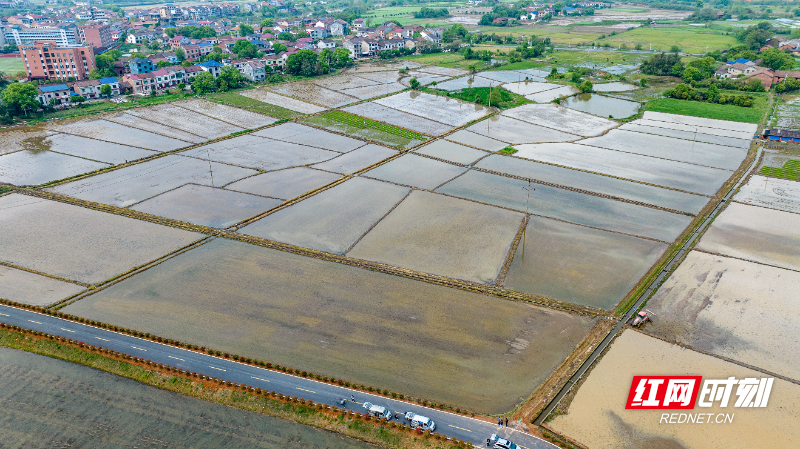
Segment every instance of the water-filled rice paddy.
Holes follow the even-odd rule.
[[[455,198],[416,190],[355,245],[348,255],[355,258],[370,260],[419,271],[487,284],[494,284],[521,223],[523,214]]]
[[[221,186],[257,173],[255,170],[194,158],[175,155],[169,155],[162,158],[126,167],[84,179],[63,184],[50,189],[53,192],[86,200],[125,207],[188,183],[217,186]]]
[[[480,134],[465,130],[460,130],[446,137],[446,140],[478,148],[488,151],[498,151],[509,145],[505,142],[490,138]]]
[[[597,92],[621,92],[635,90],[638,88],[637,86],[632,84],[620,82],[612,82],[610,83],[602,83],[594,84],[593,90]]]
[[[121,125],[146,131],[168,137],[174,139],[178,139],[190,143],[200,143],[205,141],[205,138],[179,129],[174,128],[123,112],[119,112],[114,114],[108,114],[104,116],[105,120]]]
[[[516,144],[546,142],[559,142],[577,140],[580,136],[533,124],[502,115],[495,115],[486,120],[477,123],[467,128],[467,130],[514,145]]]
[[[568,302],[610,310],[615,307],[639,281],[667,248],[667,244],[538,217],[531,217],[526,230],[524,245],[520,242],[506,278],[506,286],[511,289],[548,297]]]
[[[371,102],[367,102],[343,108],[344,111],[383,122],[402,127],[415,131],[434,136],[442,134],[452,129],[452,126],[430,120]]]
[[[44,199],[17,194],[0,197],[0,227],[3,231],[0,235],[0,260],[40,272],[86,283],[97,283],[134,267],[150,261],[199,239],[199,234]]]
[[[568,98],[561,102],[563,106],[598,116],[605,117],[626,118],[636,114],[639,110],[641,106],[639,103],[631,101],[614,98],[596,94],[585,93]]]
[[[386,183],[362,178],[354,178],[332,188],[319,193],[296,204],[273,213],[243,228],[239,232],[246,234],[313,249],[342,254],[350,247],[376,222],[394,206],[405,197],[410,189]]]
[[[340,155],[340,153],[309,146],[265,138],[254,135],[243,135],[185,151],[182,155],[229,164],[244,167],[266,170],[275,170],[294,166],[311,164],[331,159]]]
[[[465,169],[458,166],[412,154],[406,154],[366,172],[364,176],[427,190],[431,190],[457,176],[463,173]]]
[[[415,78],[420,84],[424,86],[429,84],[435,82],[439,83],[447,80],[452,77],[447,76],[437,75],[420,72],[412,71],[405,77],[400,80],[400,83],[410,88],[410,80]]]
[[[271,104],[305,114],[317,113],[323,111],[328,108],[323,107],[286,96],[274,93],[264,88],[257,88],[259,89],[245,90],[239,94],[266,103]]]
[[[586,139],[580,143],[626,152],[662,158],[729,170],[736,170],[747,154],[747,150],[740,147],[731,147],[706,143],[645,134],[621,130],[612,130],[603,136]]]
[[[557,416],[549,422],[549,426],[586,446],[598,448],[644,447],[651,448],[695,448],[718,449],[765,447],[792,447],[800,445],[800,430],[794,424],[800,411],[800,386],[775,378],[767,408],[733,408],[731,403],[724,409],[716,403],[712,408],[688,410],[686,412],[718,414],[726,413],[735,415],[733,423],[719,425],[709,424],[656,425],[665,410],[625,410],[624,405],[631,387],[631,379],[636,375],[669,375],[684,376],[688,373],[696,373],[705,379],[750,378],[772,377],[763,373],[668,343],[632,330],[626,330],[615,340],[577,392],[566,414]],[[737,399],[733,393],[730,400]]]
[[[108,167],[108,164],[48,151],[23,150],[12,153],[0,155],[0,182],[19,186],[30,185],[37,185],[82,174],[103,168]]]
[[[687,124],[682,122],[676,122],[652,120],[647,118],[650,111],[646,111],[643,119],[637,120],[636,123],[643,125],[672,130],[711,135],[733,138],[740,140],[749,140],[753,137],[751,132],[740,130],[743,128],[748,128],[752,129],[749,124],[742,123],[742,127],[737,130],[733,130],[726,128],[707,127]],[[742,122],[730,122],[733,123],[740,123]]]
[[[30,142],[31,149],[49,150],[99,162],[114,164],[119,164],[158,154],[149,150],[96,140],[78,136],[57,133],[53,134],[35,142]]]
[[[159,151],[167,151],[188,146],[186,142],[151,132],[145,131],[105,120],[84,120],[68,123],[57,123],[48,127],[53,130],[69,134],[73,134],[105,141]]]
[[[353,449],[368,448],[368,444],[333,433],[262,414],[236,409],[189,396],[170,392],[85,366],[26,352],[3,348],[0,352],[0,380],[4,387],[0,393],[5,419],[0,422],[0,438],[16,447],[36,448],[53,447],[155,447],[214,449],[223,447],[232,449],[325,448],[332,447]]]
[[[548,103],[557,98],[573,95],[579,92],[577,88],[573,86],[564,86],[524,96],[526,98],[537,103]]]
[[[730,203],[726,209],[715,219],[711,226],[705,233],[696,248],[705,251],[800,271],[800,252],[796,250],[800,245],[800,215],[788,212],[736,203]]]
[[[0,155],[17,151],[29,148],[28,142],[36,142],[53,133],[41,127],[35,126],[25,126],[21,127],[7,128],[0,131]]]
[[[595,136],[619,125],[615,121],[586,114],[555,104],[545,104],[533,105],[529,104],[503,111],[503,115],[534,124],[581,136]]]
[[[144,201],[130,208],[146,213],[200,225],[218,228],[225,228],[245,219],[270,209],[283,202],[278,199],[269,198],[204,186],[188,184]]]
[[[398,82],[390,82],[392,83],[387,83],[370,86],[366,86],[354,88],[344,89],[339,92],[359,99],[364,100],[400,91],[407,88],[404,85]]]
[[[361,76],[345,75],[326,77],[315,79],[311,82],[321,87],[334,90],[348,89],[375,85],[380,84],[378,81],[374,81]]]
[[[704,351],[731,359],[800,381],[800,342],[796,337],[800,324],[800,312],[796,306],[796,287],[800,282],[800,273],[731,258],[692,251],[677,269],[648,302],[647,307],[658,318],[646,327],[648,333]]]
[[[359,73],[357,76],[360,78],[366,79],[380,84],[387,83],[392,83],[397,81],[400,76],[399,72],[393,71],[377,71],[379,72],[363,73]]]
[[[751,142],[747,140],[731,137],[727,137],[707,134],[688,131],[684,131],[654,126],[645,125],[643,120],[637,120],[633,122],[623,124],[619,129],[676,138],[729,146],[745,148],[749,148]]]
[[[557,84],[542,82],[526,82],[512,82],[504,85],[503,88],[511,92],[524,96],[544,92],[564,86]]]
[[[247,129],[257,128],[275,122],[275,118],[253,112],[243,109],[221,104],[198,99],[194,99],[175,103],[174,105],[191,110],[198,113]]]
[[[699,212],[708,201],[707,197],[662,188],[580,171],[501,155],[491,155],[477,162],[474,167],[482,169],[545,182],[572,187],[580,189],[679,211],[693,213]]]
[[[435,190],[438,192],[522,211],[535,214],[608,230],[672,242],[688,225],[692,217],[670,213],[632,204],[534,183],[529,198],[527,194],[528,182],[521,180],[472,170]]]
[[[138,109],[132,109],[127,111],[129,114],[179,129],[209,139],[219,137],[230,134],[236,131],[241,131],[243,127],[230,124],[193,111],[170,104],[164,104]]]
[[[337,134],[328,132],[296,123],[290,122],[256,132],[253,135],[305,145],[321,148],[342,153],[348,152],[366,144],[366,142]]]
[[[458,100],[415,91],[404,92],[388,97],[377,99],[375,103],[453,126],[460,126],[477,119],[491,112],[487,107]]]
[[[734,196],[734,200],[740,202],[756,206],[760,206],[789,212],[800,213],[800,182],[757,175],[753,175],[745,185],[741,186],[738,193]]]
[[[495,81],[495,87],[499,82],[506,83],[521,83],[526,81],[526,77],[529,80],[534,79],[537,81],[543,81],[542,77],[533,77],[529,74],[521,71],[488,71],[479,73],[478,76],[484,78]]]
[[[79,285],[55,279],[26,271],[0,265],[0,298],[6,299],[20,303],[42,306],[48,305],[55,302],[83,291],[84,287]]]
[[[286,200],[290,199],[330,183],[340,178],[340,175],[304,167],[295,167],[288,169],[273,171],[246,178],[227,185],[226,189]]]
[[[433,142],[417,149],[415,152],[437,158],[463,165],[467,165],[471,164],[479,159],[488,155],[488,153],[479,150],[446,140],[437,140]]]
[[[515,147],[518,151],[514,156],[584,170],[635,180],[707,195],[713,195],[731,175],[729,171],[681,162],[622,152],[572,143],[552,143],[550,144],[533,144],[519,145]]]
[[[748,133],[750,137],[740,137],[747,139],[752,138],[753,134],[757,131],[758,125],[754,124],[698,117],[679,115],[650,111],[646,111],[643,115],[642,119],[649,120],[658,121],[671,124],[681,124],[699,128],[710,128],[731,131],[730,135],[737,133]],[[663,125],[667,127],[672,125]]]
[[[471,75],[439,83],[434,87],[437,89],[441,89],[451,91],[468,88],[487,87],[496,87],[501,83],[482,77]]]
[[[327,161],[313,165],[313,167],[322,170],[330,171],[335,173],[350,174],[360,170],[397,154],[395,150],[382,146],[373,144],[369,144]]]
[[[309,82],[295,82],[297,83],[282,84],[270,86],[270,89],[283,95],[294,97],[303,101],[330,108],[339,107],[357,101],[357,98],[336,91],[323,88]],[[289,106],[283,106],[291,109]]]
[[[450,77],[459,76],[468,73],[468,71],[463,69],[453,68],[434,66],[425,66],[418,69],[418,71],[432,74]]]

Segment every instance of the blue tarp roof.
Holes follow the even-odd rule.
[[[749,59],[741,58],[740,58],[733,61],[727,61],[728,64],[732,64],[741,63],[743,64],[751,61]]]
[[[211,60],[198,64],[199,65],[205,67],[221,67],[224,65],[220,63],[213,60]]]
[[[98,80],[101,84],[109,84],[118,82],[119,81],[115,78],[113,77],[108,77],[106,78],[102,78]]]
[[[65,84],[57,84],[59,85],[41,86],[39,88],[42,92],[46,93],[65,90],[69,90],[69,87]]]
[[[205,47],[210,46],[213,44],[206,42],[197,44],[198,46],[199,47]]]

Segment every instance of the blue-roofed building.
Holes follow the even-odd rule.
[[[265,48],[266,46],[267,45],[263,42],[257,39],[254,39],[249,42],[259,48]]]
[[[106,78],[102,78],[98,80],[101,85],[109,85],[112,92],[111,96],[118,96],[120,93],[120,88],[119,79],[112,77],[108,77]]]
[[[198,64],[197,64],[202,70],[211,73],[216,79],[221,72],[222,64],[213,60],[211,60]]]
[[[155,66],[151,60],[143,58],[131,58],[128,62],[130,69],[130,73],[136,74],[149,73],[155,70]]]
[[[728,64],[738,64],[736,63],[742,64],[746,64],[751,61],[748,59],[742,58],[740,58],[733,61],[727,61]]]
[[[72,89],[65,84],[54,84],[52,85],[46,85],[38,86],[37,91],[38,89],[39,94],[37,98],[41,104],[46,105],[51,104],[51,100],[55,99],[55,104],[57,105],[68,104]]]

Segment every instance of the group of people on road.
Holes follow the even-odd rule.
[[[498,418],[498,425],[501,427],[508,427],[508,418]]]

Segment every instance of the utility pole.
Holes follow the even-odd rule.
[[[527,187],[522,188],[527,191],[526,206],[526,212],[525,217],[528,218],[528,214],[530,194],[531,190],[535,191],[535,187],[532,187],[532,183],[529,178]],[[523,244],[522,255],[522,259],[524,259],[527,224],[523,230],[522,242]]]
[[[207,151],[209,166],[209,170],[211,179],[212,187],[214,187],[213,174],[212,166],[211,163],[210,152],[207,147]]]

